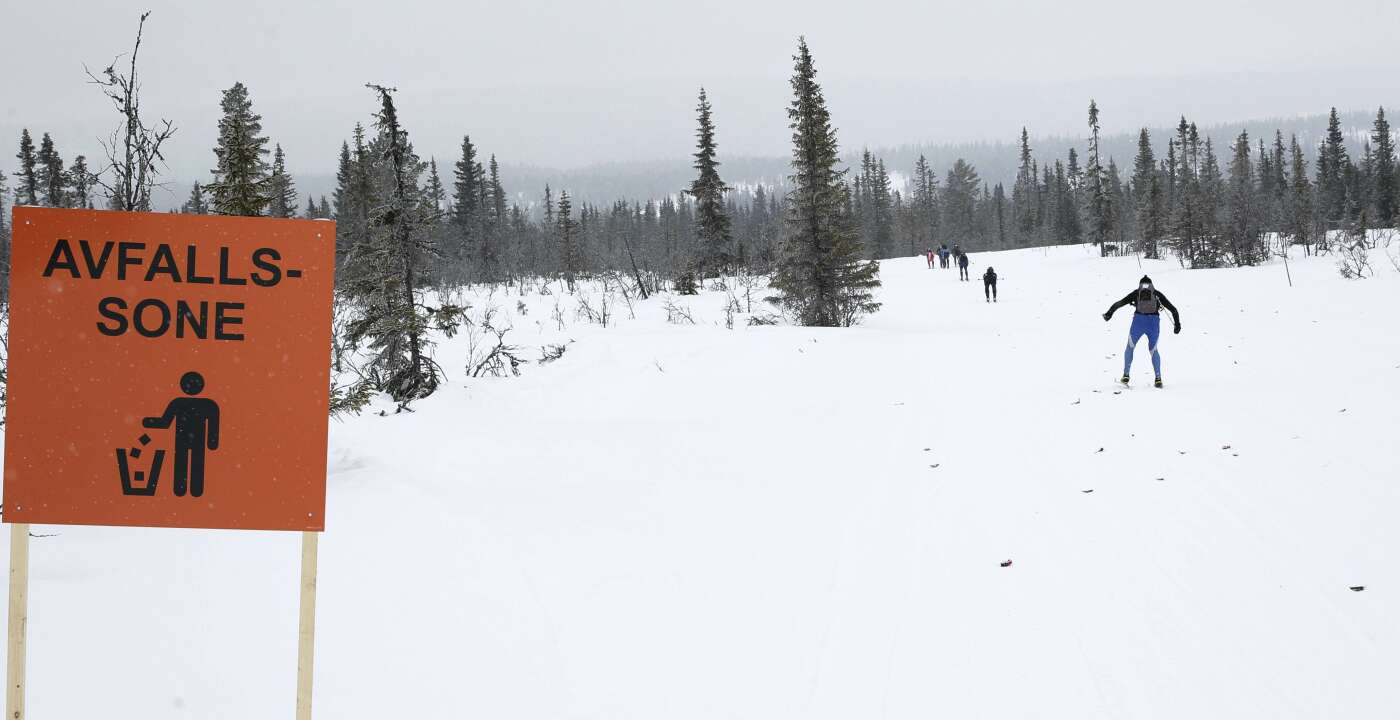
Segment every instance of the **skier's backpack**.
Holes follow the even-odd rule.
[[[1153,315],[1159,313],[1159,303],[1156,292],[1152,285],[1143,283],[1137,293],[1136,302],[1136,314]]]

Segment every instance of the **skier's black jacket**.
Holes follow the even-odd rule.
[[[1153,287],[1152,290],[1158,302],[1159,310],[1150,315],[1160,315],[1160,308],[1164,307],[1170,311],[1175,325],[1180,326],[1179,314],[1176,307],[1168,300],[1166,296]],[[1119,301],[1113,304],[1105,314],[1105,320],[1109,319],[1119,308],[1135,304],[1140,289],[1135,289]],[[1152,284],[1150,278],[1145,276],[1140,280],[1140,284]]]

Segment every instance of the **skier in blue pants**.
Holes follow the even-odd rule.
[[[1173,321],[1173,334],[1179,334],[1181,326],[1177,309],[1163,294],[1156,290],[1150,278],[1144,275],[1139,282],[1139,288],[1131,292],[1121,300],[1113,304],[1103,316],[1107,322],[1120,307],[1134,304],[1135,310],[1124,355],[1124,369],[1121,382],[1127,385],[1136,345],[1141,337],[1146,335],[1155,375],[1154,387],[1162,388],[1161,358],[1157,348],[1160,331],[1160,309],[1164,307],[1171,312]]]

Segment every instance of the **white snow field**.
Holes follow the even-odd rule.
[[[724,292],[680,299],[697,324],[668,324],[662,296],[602,327],[575,317],[573,296],[518,296],[501,291],[474,304],[496,303],[532,359],[544,343],[575,340],[557,363],[525,366],[521,378],[463,378],[464,336],[437,347],[450,383],[410,413],[332,421],[327,534],[322,538],[314,713],[325,720],[491,718],[634,720],[925,718],[1400,718],[1400,473],[1395,472],[1400,392],[1400,275],[1376,251],[1374,279],[1342,280],[1332,258],[1293,258],[1291,288],[1282,265],[1211,271],[1182,270],[1176,262],[1101,257],[1082,246],[973,255],[971,284],[915,258],[883,262],[882,311],[853,329],[723,326]],[[298,550],[297,534],[35,526],[31,552],[29,717],[233,720],[292,716],[295,680]],[[1131,307],[1106,324],[1099,316],[1146,272],[1182,311],[1183,333],[1162,338],[1166,389],[1154,389],[1144,340],[1128,391],[1116,385]],[[999,304],[985,304],[978,277],[989,263],[1001,274]],[[566,329],[549,317],[560,300]]]

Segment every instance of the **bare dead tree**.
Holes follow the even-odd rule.
[[[578,296],[576,311],[576,319],[581,319],[598,324],[605,328],[613,321],[613,306],[615,305],[613,291],[606,289],[599,297],[596,305],[588,294],[580,292]]]
[[[127,73],[115,70],[123,56],[118,55],[100,76],[83,67],[92,84],[98,86],[122,116],[122,120],[109,139],[102,141],[109,165],[96,175],[96,182],[110,194],[113,209],[127,211],[150,211],[151,195],[159,172],[156,162],[165,163],[160,148],[177,131],[170,120],[161,120],[149,126],[141,119],[140,88],[137,60],[145,22],[150,14],[148,10],[141,15]]]
[[[604,273],[602,277],[604,290],[610,294],[615,286],[623,299],[629,311],[629,318],[635,320],[635,306],[632,289],[628,286],[628,280],[616,271]],[[639,285],[640,291],[645,299],[645,288]]]
[[[630,238],[631,233],[626,231],[623,235],[623,239],[628,258],[630,263],[633,275],[637,283],[637,287],[642,299],[645,300],[649,297],[649,293],[642,275],[637,263]]]

